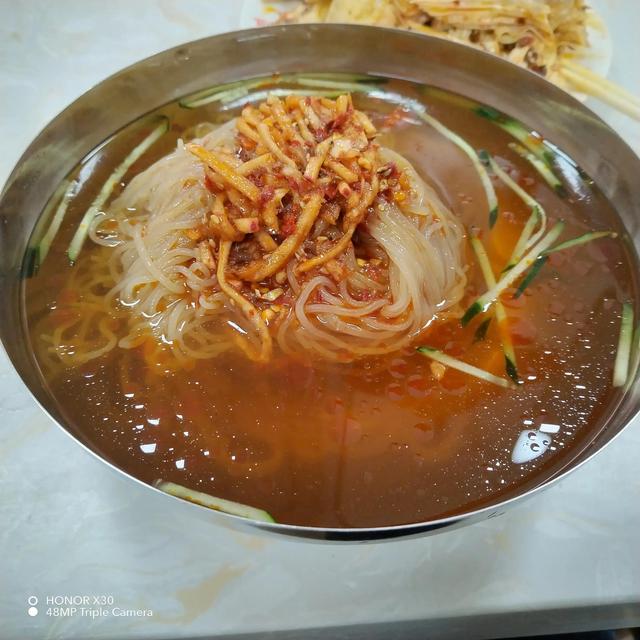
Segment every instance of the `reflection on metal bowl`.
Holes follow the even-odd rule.
[[[27,243],[39,213],[64,176],[78,161],[114,132],[153,109],[191,93],[216,84],[273,73],[328,71],[372,74],[427,84],[457,93],[510,114],[543,134],[575,159],[595,181],[618,212],[637,249],[640,214],[640,161],[617,135],[579,102],[539,77],[486,54],[449,42],[411,33],[360,26],[330,25],[299,25],[236,32],[201,40],[158,54],[116,74],[86,93],[52,121],[29,147],[9,179],[0,199],[0,217],[4,231],[0,239],[3,300],[0,335],[12,363],[41,406],[65,429],[69,431],[37,369],[26,339],[20,299],[21,283],[20,270]],[[545,483],[510,500],[442,520],[386,527],[345,529],[298,526],[254,521],[185,504],[167,495],[167,509],[198,509],[202,515],[232,526],[249,526],[276,533],[311,539],[350,541],[378,540],[422,534],[494,517],[515,502],[535,493],[581,465],[620,432],[639,408],[636,386],[632,384],[615,412],[588,447]],[[522,462],[550,445],[552,437],[542,432],[523,433],[514,456]],[[80,434],[74,432],[73,437],[90,450]]]

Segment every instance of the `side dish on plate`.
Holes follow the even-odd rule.
[[[593,96],[636,119],[640,119],[640,97],[609,81],[590,68],[604,54],[593,50],[593,38],[606,30],[596,14],[585,0],[306,0],[290,8],[291,3],[280,3],[282,10],[280,22],[304,22],[357,23],[406,29],[468,45],[501,57],[513,63],[542,75],[552,82],[574,93]]]

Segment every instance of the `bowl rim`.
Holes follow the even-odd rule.
[[[541,484],[510,497],[473,510],[432,520],[374,527],[330,527],[299,525],[275,522],[269,523],[250,519],[209,508],[166,493],[113,463],[80,439],[62,420],[57,419],[35,394],[16,365],[5,343],[5,336],[0,334],[0,345],[31,396],[48,417],[77,444],[118,474],[172,500],[176,504],[186,504],[191,508],[243,529],[259,530],[309,540],[347,542],[381,541],[388,539],[406,538],[495,517],[517,502],[521,502],[554,485],[585,464],[617,438],[639,412],[637,407],[625,421],[624,426],[598,447],[594,447],[578,461],[579,453]],[[548,90],[562,94],[569,105],[611,132],[619,144],[624,146],[635,155],[624,140],[596,114],[571,94],[532,71],[519,67],[497,56],[460,43],[448,41],[425,34],[393,28],[339,23],[322,23],[275,25],[230,31],[179,44],[141,59],[120,69],[93,85],[77,97],[47,123],[33,139],[21,155],[0,191],[0,204],[23,164],[32,154],[34,149],[50,127],[97,89],[131,72],[139,66],[152,64],[177,54],[186,47],[197,44],[212,46],[219,42],[260,38],[277,38],[280,33],[311,30],[315,32],[342,30],[371,31],[382,37],[388,32],[402,32],[401,38],[435,42],[446,48],[467,50],[467,55],[491,61],[504,69],[517,69],[516,73],[528,78],[527,82],[545,82]],[[607,422],[615,415],[620,407],[615,407]],[[251,77],[240,75],[239,79]]]

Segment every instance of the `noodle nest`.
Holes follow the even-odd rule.
[[[293,96],[282,99],[272,96],[257,107],[246,107],[240,116],[219,127],[200,125],[193,141],[179,141],[175,150],[134,177],[107,210],[93,220],[89,236],[99,246],[75,266],[69,287],[79,292],[67,323],[47,337],[53,353],[69,364],[83,363],[118,348],[130,349],[151,343],[175,355],[179,363],[212,358],[229,349],[238,349],[255,362],[269,362],[276,349],[286,354],[306,353],[335,362],[388,353],[406,346],[435,321],[457,311],[466,283],[461,255],[463,231],[458,221],[405,158],[376,142],[377,130],[367,116],[353,107],[349,94],[335,99]]]

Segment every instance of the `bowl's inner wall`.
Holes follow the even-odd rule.
[[[513,116],[548,138],[580,164],[614,205],[638,250],[640,243],[638,228],[640,217],[640,160],[607,125],[569,95],[534,74],[466,46],[403,31],[348,25],[293,25],[236,32],[201,40],[167,51],[129,67],[90,90],[52,121],[30,146],[5,185],[0,201],[0,282],[4,303],[0,309],[0,336],[12,362],[36,398],[57,419],[61,421],[37,372],[25,338],[20,305],[20,267],[32,228],[52,192],[76,163],[115,131],[148,112],[182,96],[219,83],[278,72],[358,72],[398,78],[432,85],[467,96]],[[587,458],[620,431],[638,409],[638,394],[632,390],[623,401],[615,418],[582,457]]]

